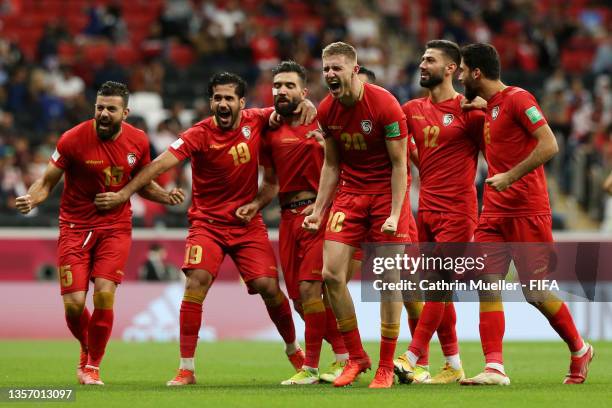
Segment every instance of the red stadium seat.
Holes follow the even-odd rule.
[[[134,47],[130,45],[117,45],[114,49],[114,60],[119,64],[123,66],[128,66],[132,65],[141,61],[141,55],[140,51],[138,47]]]
[[[170,61],[180,68],[184,68],[192,64],[195,60],[195,53],[192,47],[184,45],[176,44],[171,44],[168,57]]]
[[[99,67],[103,65],[110,56],[112,56],[112,49],[110,45],[105,43],[96,43],[83,46],[82,50],[84,55],[85,61],[93,67]]]

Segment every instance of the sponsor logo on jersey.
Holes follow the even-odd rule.
[[[492,119],[495,120],[497,117],[499,113],[499,106],[494,106],[496,107],[493,107],[491,115],[492,115]]]
[[[443,124],[444,126],[448,126],[452,123],[454,119],[454,115],[452,114],[445,114],[443,117]]]
[[[246,139],[249,139],[251,135],[251,130],[249,126],[243,126],[241,130],[241,131],[243,135]]]
[[[362,120],[361,123],[361,127],[363,131],[365,134],[369,134],[371,132],[372,128],[372,121],[370,120]]]
[[[137,157],[135,153],[129,153],[127,156],[127,161],[130,167],[134,167],[137,161]]]
[[[170,145],[173,149],[177,149],[184,144],[184,141],[180,138],[179,138]]]
[[[86,160],[85,164],[93,166],[99,165],[103,165],[104,163],[104,161],[102,160]]]
[[[542,120],[543,117],[539,110],[538,110],[536,106],[533,106],[526,110],[525,109],[525,113],[527,117],[528,117],[532,124],[534,124],[541,120]]]

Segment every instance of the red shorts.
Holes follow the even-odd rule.
[[[413,215],[411,211],[409,211],[409,230],[410,242],[417,243],[419,240],[417,225]],[[363,254],[360,248],[354,252],[353,256],[353,260],[362,261]],[[370,240],[366,239],[366,243]]]
[[[289,297],[294,300],[300,300],[299,283],[302,281],[322,281],[323,253],[324,230],[320,229],[315,233],[311,233],[305,230],[302,225],[305,216],[300,214],[305,206],[294,209],[288,209],[282,210],[279,231],[279,239],[280,261]]]
[[[375,195],[364,195],[340,191],[335,197],[330,212],[325,232],[325,240],[336,241],[359,248],[361,243],[366,241],[380,243],[411,243],[410,228],[410,221],[411,217],[409,194],[406,195],[395,235],[391,235],[381,232],[381,228],[389,216],[391,209],[391,193]]]
[[[131,244],[131,228],[122,227],[118,228],[82,230],[76,231],[66,226],[60,226],[60,231],[58,243],[58,269],[62,295],[69,293],[88,290],[89,279],[103,278],[121,284],[124,274],[124,270],[128,257]]]
[[[552,218],[549,214],[520,217],[481,217],[474,235],[475,242],[488,243],[552,243]],[[482,273],[507,275],[510,261],[514,261],[517,271],[522,280],[528,275],[541,274],[541,269],[546,266],[550,249],[548,245],[539,246],[535,245],[518,245],[506,247],[500,245],[483,245],[482,249],[487,255],[486,266]]]
[[[470,242],[473,240],[474,232],[477,226],[475,221],[468,217],[457,214],[450,214],[433,211],[419,211],[418,216],[418,242]]]
[[[268,277],[278,279],[278,275],[275,256],[269,240],[267,231],[262,219],[261,215],[257,215],[251,222],[243,226],[228,226],[207,224],[200,222],[191,225],[186,242],[186,249],[184,263],[182,267],[183,271],[195,269],[202,269],[208,271],[215,279],[218,274],[219,268],[226,254],[230,255],[245,283],[257,278]],[[250,289],[248,293],[253,293]]]

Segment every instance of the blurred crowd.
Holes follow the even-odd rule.
[[[0,0],[0,225],[56,225],[60,190],[29,218],[17,217],[13,207],[14,197],[25,193],[31,182],[41,175],[62,131],[92,117],[96,88],[107,79],[128,83],[131,93],[129,121],[149,133],[153,156],[163,152],[181,131],[210,114],[205,89],[210,74],[225,69],[242,75],[248,82],[247,106],[270,106],[272,101],[270,69],[282,59],[294,59],[309,70],[309,97],[317,103],[326,93],[320,71],[320,51],[325,44],[341,39],[357,47],[359,62],[377,75],[377,83],[391,91],[402,103],[421,94],[417,70],[424,44],[432,38],[445,38],[464,44],[477,41],[494,43],[501,55],[503,81],[527,88],[537,96],[558,139],[562,151],[549,167],[549,174],[560,195],[577,203],[596,223],[604,220],[606,197],[600,186],[612,166],[610,74],[612,70],[612,42],[609,31],[612,15],[606,1],[516,0],[320,0],[306,1],[284,0],[132,0],[126,3],[113,0]],[[185,208],[169,209],[135,198],[133,202],[136,226],[186,226]],[[179,185],[190,189],[190,168],[186,165],[159,180],[164,186]],[[264,214],[271,225],[278,221],[272,209]],[[555,226],[563,228],[562,218]]]

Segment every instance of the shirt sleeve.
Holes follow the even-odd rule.
[[[414,138],[414,134],[409,122],[408,118],[410,114],[410,109],[407,103],[403,105],[402,104],[401,109],[405,116],[405,120],[406,124],[408,141],[408,150],[409,154],[417,150],[417,148],[416,143]]]
[[[386,140],[400,140],[408,136],[406,117],[402,109],[396,99],[390,93],[381,98],[378,104],[382,109],[379,115],[380,124],[383,126],[384,135]]]
[[[514,116],[525,129],[532,133],[540,127],[546,124],[547,122],[543,115],[540,107],[534,97],[526,91],[515,94],[513,98],[513,110]]]
[[[70,151],[69,146],[67,140],[65,136],[63,136],[59,140],[55,150],[50,158],[50,162],[54,164],[57,167],[63,170],[66,170],[69,164],[69,157]]]
[[[198,129],[192,127],[178,136],[180,137],[172,143],[168,148],[168,151],[174,155],[178,160],[182,161],[192,156],[200,148],[200,144],[205,135]]]

